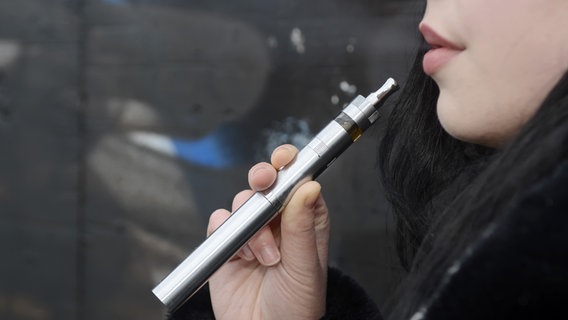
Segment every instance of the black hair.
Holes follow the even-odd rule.
[[[559,82],[535,114],[512,140],[499,151],[459,141],[445,132],[438,121],[436,113],[436,103],[439,91],[435,83],[422,71],[421,61],[426,49],[422,48],[417,57],[399,101],[391,113],[386,133],[379,147],[379,166],[386,194],[393,207],[397,229],[397,248],[402,265],[410,272],[397,296],[391,318],[409,318],[416,311],[421,299],[429,295],[451,262],[462,254],[469,244],[476,240],[487,226],[512,206],[521,192],[552,172],[568,156],[568,72]]]

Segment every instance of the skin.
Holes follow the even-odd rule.
[[[431,76],[441,89],[437,108],[440,121],[445,130],[458,139],[492,147],[499,147],[511,139],[523,124],[532,117],[549,92],[568,69],[568,41],[565,34],[568,29],[568,1],[562,0],[429,0],[421,26],[428,25],[443,37],[465,49]]]
[[[296,192],[278,219],[260,231],[236,257],[216,272],[209,282],[213,307],[217,319],[318,319],[324,316],[329,236],[329,213],[320,192],[321,188],[317,182],[311,181],[301,186]],[[245,190],[236,195],[233,202],[233,210],[242,204],[255,191],[263,190],[270,186],[276,178],[277,170],[287,164],[294,158],[298,151],[293,145],[283,145],[274,150],[270,163],[259,163],[249,170],[250,190]],[[229,211],[221,209],[211,214],[208,232],[214,230],[230,215]]]
[[[458,139],[497,148],[510,140],[524,123],[533,115],[548,93],[568,68],[568,42],[565,37],[568,26],[568,0],[428,0],[426,13],[420,27],[427,25],[443,37],[459,46],[460,52],[431,75],[441,89],[437,107],[439,118],[445,130]],[[235,258],[219,270],[210,280],[211,297],[216,319],[317,319],[325,314],[326,277],[329,236],[329,215],[318,182],[308,182],[297,191],[278,219],[260,231]],[[289,144],[275,149],[270,163],[260,163],[251,168],[249,175],[250,189],[235,195],[233,210],[244,202],[254,191],[266,189],[276,180],[277,168],[283,167],[295,157],[297,149]],[[215,230],[231,213],[221,208],[211,215],[208,232]]]

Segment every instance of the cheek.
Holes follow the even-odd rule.
[[[540,105],[544,98],[568,67],[568,51],[565,47],[566,35],[561,26],[567,25],[568,14],[564,14],[565,18],[551,16],[550,11],[556,0],[462,0],[462,2],[478,3],[463,19],[464,24],[471,27],[468,31],[467,38],[469,42],[465,59],[460,67],[464,78],[469,78],[470,86],[482,86],[487,90],[478,94],[482,95],[493,94],[493,98],[488,101],[499,108],[517,109],[518,114],[532,114],[534,107]],[[557,10],[564,11],[568,1],[563,0],[563,7],[558,6]]]
[[[520,48],[525,54],[511,54],[510,47],[494,48],[500,44],[495,44],[493,48],[489,45],[470,48],[435,78],[440,88],[440,95],[437,108],[439,118],[442,125],[449,134],[460,140],[494,147],[498,147],[513,137],[526,122],[536,111],[550,90],[560,78],[566,68],[560,65],[557,58],[551,54],[552,50],[535,52],[533,47]]]
[[[441,124],[448,133],[461,140],[491,146],[497,146],[509,140],[536,111],[548,93],[568,68],[568,50],[565,46],[565,34],[559,26],[567,24],[568,14],[555,20],[551,19],[550,3],[558,6],[558,12],[566,12],[566,0],[545,0],[550,2],[532,0],[455,0],[459,12],[455,16],[458,21],[453,25],[460,30],[463,39],[467,39],[466,50],[443,70],[434,77],[440,88],[440,94],[437,111]]]

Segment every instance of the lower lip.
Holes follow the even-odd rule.
[[[462,51],[458,50],[452,49],[443,47],[429,50],[425,55],[423,59],[423,68],[424,72],[428,75],[432,75],[435,73],[447,63],[454,57]]]

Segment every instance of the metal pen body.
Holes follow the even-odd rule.
[[[394,79],[389,79],[380,89],[367,97],[358,96],[332,121],[313,138],[297,155],[291,163],[279,171],[276,181],[271,188],[263,192],[257,192],[239,208],[213,233],[158,285],[153,290],[154,294],[171,310],[175,310],[194,294],[197,290],[203,286],[213,274],[217,270],[237,253],[239,249],[247,243],[253,235],[274,218],[288,202],[292,194],[305,182],[315,178],[322,172],[370,126],[377,119],[377,109],[380,103],[392,92],[398,87]]]

